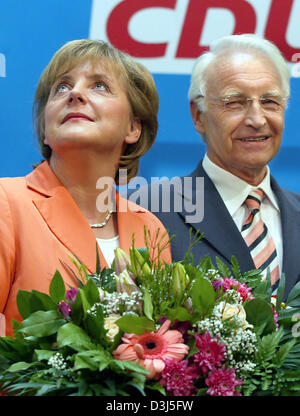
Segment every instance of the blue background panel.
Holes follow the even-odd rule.
[[[37,163],[42,159],[32,126],[32,108],[34,93],[41,73],[55,52],[65,43],[70,40],[89,37],[92,0],[10,0],[1,5],[0,16],[0,53],[4,54],[6,59],[6,78],[0,76],[0,177],[25,175],[31,171],[32,164]],[[159,122],[159,131],[155,144],[147,154],[142,158],[139,175],[146,177],[149,182],[151,177],[170,177],[187,174],[193,170],[204,154],[206,148],[194,128],[190,114],[187,93],[189,85],[189,75],[160,74],[154,73],[160,99]],[[274,160],[270,163],[272,172],[282,186],[300,193],[300,170],[299,166],[300,156],[300,78],[293,78],[291,82],[292,96],[286,114],[286,123],[281,150]]]

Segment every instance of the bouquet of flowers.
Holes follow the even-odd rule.
[[[73,259],[78,287],[66,288],[60,273],[56,271],[49,288],[49,295],[34,290],[30,292],[20,291],[16,300],[23,322],[13,321],[15,337],[0,337],[0,385],[6,395],[69,396],[159,395],[180,396],[300,395],[300,347],[297,321],[300,316],[300,284],[296,285],[283,303],[285,277],[281,277],[276,297],[272,297],[270,278],[262,282],[259,269],[242,274],[234,256],[230,269],[217,257],[215,266],[208,256],[195,266],[190,250],[181,262],[162,264],[159,258],[151,258],[152,245],[146,237],[146,249],[137,249],[132,245],[129,255],[120,249],[116,250],[112,268],[100,270],[99,255],[95,274],[90,275],[79,259]]]

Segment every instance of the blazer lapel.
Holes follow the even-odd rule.
[[[192,197],[193,202],[198,201],[204,201],[204,213],[202,221],[196,223],[188,222],[190,226],[204,234],[203,239],[207,241],[215,250],[219,256],[226,260],[230,265],[232,255],[236,256],[239,262],[242,272],[255,268],[253,261],[245,242],[241,235],[219,194],[213,183],[207,175],[202,166],[202,161],[191,175],[193,185],[195,182],[195,177],[204,177],[204,193],[192,185],[192,190],[185,188],[183,198],[186,199]],[[183,210],[180,214],[185,218],[189,214],[183,206]]]
[[[48,162],[45,162],[27,176],[27,185],[38,192],[44,194],[45,198],[38,197],[33,199],[33,202],[50,229],[60,242],[72,253],[77,256],[82,263],[88,268],[89,272],[94,273],[96,266],[96,239],[87,222],[78,207],[69,193],[59,181],[50,168]],[[101,267],[108,267],[101,250],[99,249]]]
[[[119,194],[117,194],[117,203],[118,211],[117,209],[118,221],[118,229],[120,245],[128,254],[133,242],[133,235],[134,237],[134,244],[136,248],[140,248],[145,247],[144,233],[143,232],[144,226],[143,215],[136,215],[137,212],[142,214],[148,212],[144,208],[132,203],[124,198]]]

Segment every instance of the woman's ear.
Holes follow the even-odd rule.
[[[200,111],[197,105],[194,101],[191,101],[190,104],[190,110],[192,117],[195,129],[201,134],[205,134],[205,128],[204,117],[204,113]]]
[[[130,144],[136,143],[139,139],[141,135],[142,129],[142,124],[139,118],[135,117],[131,120],[131,122],[128,134],[125,139],[125,143]]]

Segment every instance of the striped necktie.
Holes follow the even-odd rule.
[[[272,289],[273,295],[276,291],[279,283],[279,267],[277,254],[275,245],[266,225],[262,219],[260,210],[262,201],[264,197],[264,192],[260,189],[252,190],[245,201],[245,202],[250,211],[249,215],[245,221],[242,227],[241,233],[249,249],[256,268],[262,270],[263,274],[263,280],[266,279],[268,267],[270,268]]]

